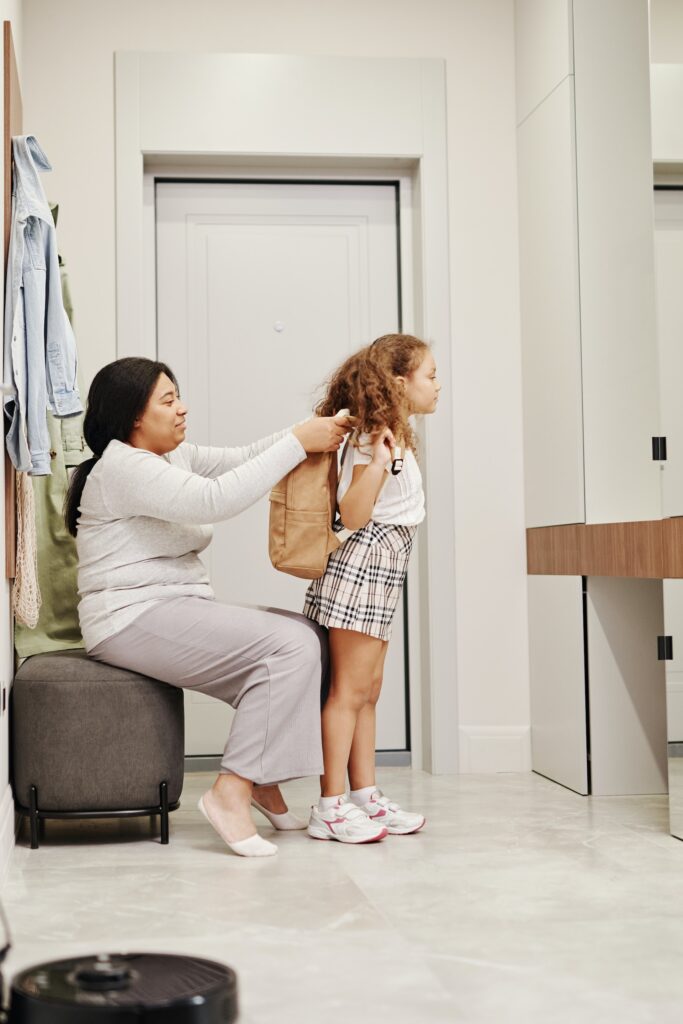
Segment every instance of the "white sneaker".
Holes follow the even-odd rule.
[[[402,810],[395,802],[391,801],[379,790],[375,790],[370,799],[362,808],[369,819],[379,825],[384,825],[389,834],[400,835],[412,834],[420,830],[424,825],[426,820],[423,815]]]
[[[370,821],[365,811],[347,800],[343,794],[332,807],[325,811],[320,811],[318,807],[313,806],[307,832],[313,838],[323,840],[336,840],[344,843],[359,844],[382,840],[387,834],[387,828],[382,824]]]

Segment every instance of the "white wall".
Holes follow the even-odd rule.
[[[650,0],[650,36],[651,58],[652,63],[683,63],[683,3],[679,0]]]
[[[511,0],[424,0],[420,6],[406,0],[350,0],[341,8],[311,0],[253,0],[248,4],[227,0],[173,0],[61,1],[24,0],[23,84],[25,129],[36,134],[53,164],[48,193],[60,202],[60,245],[68,262],[75,303],[77,333],[86,377],[115,356],[113,53],[117,50],[157,50],[282,53],[363,56],[440,57],[447,61],[448,98],[449,210],[453,354],[455,413],[456,546],[459,704],[464,770],[526,769],[528,765],[528,669],[523,512],[520,355],[518,297],[513,8]]]

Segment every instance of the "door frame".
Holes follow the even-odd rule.
[[[413,314],[409,319],[404,306],[404,328],[434,341],[441,376],[447,384],[452,381],[451,364],[445,80],[445,62],[432,59],[326,58],[255,54],[190,54],[118,52],[115,57],[116,138],[117,355],[155,355],[156,340],[149,298],[155,273],[145,235],[149,225],[149,188],[153,186],[153,168],[165,163],[219,167],[222,176],[240,173],[310,175],[395,178],[398,171],[411,177],[412,276]],[[455,646],[457,636],[455,589],[454,444],[451,388],[443,389],[437,424],[425,421],[422,464],[427,496],[427,516],[418,535],[419,585],[409,597],[411,634],[420,644],[411,664],[419,707],[411,706],[413,766],[440,773],[459,771],[458,712]]]
[[[223,170],[201,163],[178,163],[173,159],[145,160],[144,185],[144,257],[148,286],[143,297],[145,322],[155,341],[154,358],[158,358],[158,295],[156,271],[156,200],[158,184],[212,182],[220,184],[386,185],[394,187],[396,196],[397,257],[396,262],[399,330],[414,331],[414,281],[412,221],[413,209],[413,176],[407,171],[390,177],[381,168],[358,173],[347,167],[340,175],[329,171],[270,167],[267,172],[240,168],[239,173],[229,177]],[[383,748],[376,751],[376,764],[382,766],[422,767],[422,700],[419,627],[420,561],[417,544],[411,556],[409,575],[402,597],[404,613],[404,700],[406,747]],[[220,756],[186,755],[186,770],[211,770],[220,768]]]

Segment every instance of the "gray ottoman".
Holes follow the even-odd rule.
[[[31,848],[38,848],[38,823],[47,818],[98,818],[161,815],[161,843],[168,843],[168,812],[177,808],[182,789],[184,765],[184,723],[182,691],[158,681],[91,660],[81,650],[29,657],[18,670],[13,684],[11,728],[13,789],[18,812],[31,818]]]

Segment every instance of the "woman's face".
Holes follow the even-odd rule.
[[[157,380],[141,417],[136,420],[129,442],[132,446],[150,451],[158,455],[162,455],[174,450],[185,439],[187,407],[181,402],[174,384],[166,374],[162,373]]]
[[[437,379],[435,362],[432,353],[428,352],[419,366],[409,375],[405,379],[406,394],[408,398],[410,413],[425,414],[433,413],[435,411],[441,386]]]

